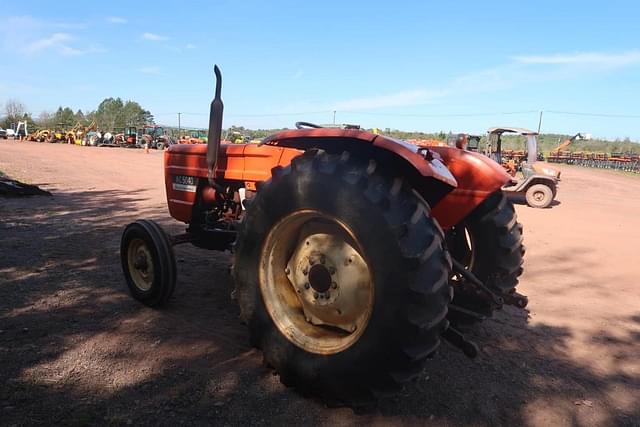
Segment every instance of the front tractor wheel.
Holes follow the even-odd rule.
[[[401,180],[373,161],[361,160],[345,152],[340,156],[312,150],[293,160],[289,167],[273,169],[273,177],[258,191],[242,223],[237,242],[234,275],[241,316],[248,323],[252,345],[262,349],[266,362],[276,370],[284,384],[329,400],[354,404],[356,399],[371,397],[373,391],[397,390],[399,385],[420,373],[427,357],[438,347],[451,295],[448,280],[450,265],[440,229],[431,217],[426,202]]]
[[[544,184],[535,184],[528,188],[525,195],[526,199],[528,205],[535,208],[545,208],[549,206],[553,200],[554,196],[553,190],[548,186]]]
[[[120,250],[122,267],[128,287],[133,298],[150,307],[160,306],[166,303],[174,291],[176,279],[176,266],[174,254],[168,237],[162,228],[155,221],[145,220],[139,220],[126,226],[122,236]]]

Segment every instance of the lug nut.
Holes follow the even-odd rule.
[[[315,259],[310,257],[309,260],[309,264],[313,266],[315,263]]]
[[[285,274],[288,275],[290,274],[290,270],[287,266],[287,268],[285,268]]]
[[[309,283],[305,283],[304,286],[305,289],[309,289],[310,288],[310,284]]]
[[[314,299],[317,299],[319,296],[320,295],[316,292],[314,292],[313,295]]]
[[[307,275],[308,273],[308,268],[306,267],[302,270],[303,274],[303,275]]]
[[[336,269],[333,267],[329,267],[328,270],[331,275],[335,274],[336,273]]]
[[[320,259],[320,263],[323,264],[325,264],[326,260],[326,259],[325,255],[321,255]]]
[[[332,282],[331,287],[332,289],[336,289],[337,288],[337,284],[336,282]]]

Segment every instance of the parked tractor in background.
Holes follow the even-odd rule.
[[[452,133],[448,135],[447,142],[447,146],[455,147],[460,149],[474,152],[478,152],[481,138],[481,136],[477,135],[473,135],[465,133],[458,133],[456,134]]]
[[[138,139],[138,129],[133,126],[129,126],[129,127],[117,129],[113,132],[115,133],[114,142],[117,145],[121,147],[136,148],[138,147],[137,143]]]
[[[537,132],[522,128],[504,127],[497,127],[488,129],[488,141],[486,149],[486,155],[491,157],[498,163],[503,165],[513,179],[502,188],[507,194],[524,196],[528,205],[535,208],[546,208],[552,203],[556,196],[560,177],[560,171],[538,161]],[[503,133],[511,133],[526,137],[526,147],[521,156],[507,160],[503,158],[502,137]]]
[[[456,328],[464,323],[479,321],[505,303],[525,307],[527,299],[514,291],[522,268],[522,229],[500,188],[512,179],[497,163],[482,155],[451,147],[421,147],[358,129],[326,128],[303,122],[296,123],[296,129],[279,132],[264,139],[261,144],[221,144],[223,106],[221,98],[221,75],[217,65],[215,97],[211,105],[208,144],[173,145],[164,153],[165,185],[170,215],[188,225],[184,234],[169,236],[154,221],[140,220],[126,226],[121,241],[121,264],[132,297],[151,307],[164,305],[173,293],[176,280],[176,266],[172,246],[188,242],[198,247],[235,253],[232,272],[242,320],[248,324],[251,344],[262,350],[267,365],[276,370],[283,384],[327,399],[351,404],[374,397],[374,393],[396,391],[405,382],[418,376],[443,338],[473,357],[479,349]],[[447,249],[448,241],[452,246],[453,261]]]
[[[165,149],[171,145],[175,144],[175,140],[169,135],[168,135],[163,127],[155,125],[145,125],[137,139],[140,145],[146,145],[150,148],[161,150]]]
[[[134,147],[138,146],[138,135],[137,128],[133,126],[130,126],[124,129],[123,142],[125,146],[130,147]]]

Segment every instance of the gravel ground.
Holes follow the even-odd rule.
[[[471,334],[483,351],[474,362],[444,344],[419,380],[407,386],[401,395],[381,401],[377,409],[360,415],[347,408],[327,408],[317,400],[304,398],[285,388],[263,365],[260,353],[250,348],[234,302],[230,300],[229,255],[177,246],[178,280],[175,296],[164,310],[147,309],[129,297],[119,264],[119,239],[125,224],[139,218],[152,218],[176,233],[184,227],[170,219],[165,203],[161,152],[17,142],[0,141],[0,170],[12,178],[39,185],[53,193],[53,197],[0,198],[0,424],[153,424],[279,425],[288,424],[348,425],[354,424],[487,426],[502,425],[640,425],[640,289],[638,285],[640,226],[640,177],[563,165],[558,204],[544,211],[517,205],[519,217],[525,227],[526,265],[519,289],[530,297],[528,313],[507,307]]]

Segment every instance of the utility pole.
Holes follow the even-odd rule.
[[[182,137],[181,136],[181,114],[182,113],[178,112],[178,138]]]
[[[336,110],[334,110],[333,113],[333,123],[335,126],[336,120]]]
[[[538,134],[540,133],[542,120],[543,115],[543,111],[540,111],[539,119],[538,130],[537,129]]]

